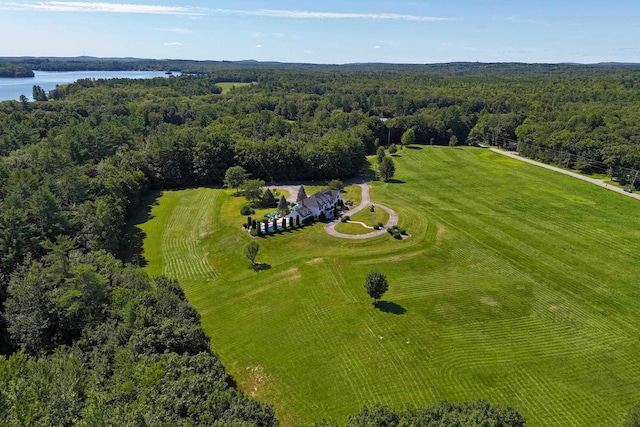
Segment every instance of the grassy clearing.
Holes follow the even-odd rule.
[[[366,208],[350,217],[352,220],[357,221],[363,222],[369,226],[373,226],[378,223],[386,224],[389,219],[389,214],[383,209],[374,207],[374,212],[370,212],[370,208]]]
[[[640,226],[637,201],[563,175],[476,148],[419,147],[395,159],[398,183],[372,182],[371,199],[394,209],[412,238],[400,242],[386,234],[363,242],[328,237],[320,224],[261,239],[257,261],[269,265],[265,271],[253,272],[241,252],[251,237],[240,230],[242,198],[233,197],[231,190],[199,189],[164,192],[151,208],[151,220],[141,225],[148,272],[178,277],[188,297],[201,314],[202,324],[226,367],[246,392],[274,404],[284,426],[330,417],[342,422],[363,404],[426,405],[445,399],[457,401],[485,398],[494,403],[517,407],[528,420],[529,427],[568,425],[601,426],[620,425],[628,408],[640,400],[639,328]],[[374,308],[361,286],[366,272],[375,268],[387,274],[391,286],[381,310]]]
[[[239,88],[245,86],[251,85],[251,83],[226,82],[220,82],[215,84],[222,89],[222,94],[225,94],[235,88]]]
[[[389,214],[382,209],[376,209],[374,206],[374,212],[371,212],[369,208],[366,208],[359,212],[350,216],[350,220],[364,223],[370,227],[372,227],[378,223],[386,224],[389,219]],[[340,222],[335,227],[336,231],[346,234],[365,234],[374,231],[372,228],[368,228],[356,223],[344,223]],[[347,216],[350,213],[346,212]]]
[[[359,223],[353,223],[341,223],[337,224],[335,229],[339,232],[345,234],[353,235],[357,235],[366,234],[375,231],[371,228],[368,228]]]

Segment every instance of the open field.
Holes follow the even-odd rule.
[[[440,147],[416,147],[395,158],[398,183],[372,183],[371,200],[394,209],[412,238],[400,242],[387,234],[369,240],[351,241],[328,237],[320,224],[262,239],[257,259],[266,269],[254,273],[242,252],[250,237],[239,229],[246,219],[238,214],[245,199],[232,196],[233,191],[204,188],[164,192],[153,204],[149,221],[139,226],[146,235],[143,247],[149,273],[176,277],[202,316],[202,323],[223,363],[247,393],[273,404],[284,426],[330,417],[342,423],[363,404],[428,405],[445,399],[457,401],[485,398],[495,404],[515,406],[528,420],[527,426],[597,426],[620,425],[629,407],[640,401],[640,287],[640,229],[639,202],[573,178],[480,149]],[[375,268],[387,274],[391,287],[379,309],[374,308],[361,286],[366,272]]]
[[[222,89],[222,94],[226,94],[227,93],[234,88],[239,88],[245,86],[251,85],[251,83],[233,82],[219,82],[215,84]]]

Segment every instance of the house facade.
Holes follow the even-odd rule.
[[[326,219],[333,219],[335,208],[341,204],[342,198],[340,191],[334,190],[323,190],[304,199],[294,206],[292,207],[291,212],[286,216],[296,222],[298,216],[301,222],[310,219],[308,218],[319,219],[323,212]]]

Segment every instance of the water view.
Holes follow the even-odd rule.
[[[11,100],[19,100],[20,96],[24,95],[30,100],[32,100],[32,89],[34,85],[38,85],[47,93],[51,90],[55,89],[56,85],[68,84],[80,79],[92,78],[97,79],[124,78],[141,79],[145,79],[157,77],[166,77],[167,75],[161,71],[80,71],[56,72],[34,71],[35,77],[31,78],[0,78],[0,101]]]

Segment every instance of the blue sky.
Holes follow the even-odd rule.
[[[255,1],[152,0],[94,1],[0,0],[0,56],[98,56],[227,60],[253,59],[263,61],[327,63],[380,62],[405,63],[433,63],[457,61],[502,62],[640,62],[640,0],[587,1],[536,0],[488,1],[357,0],[289,1],[285,0]]]

